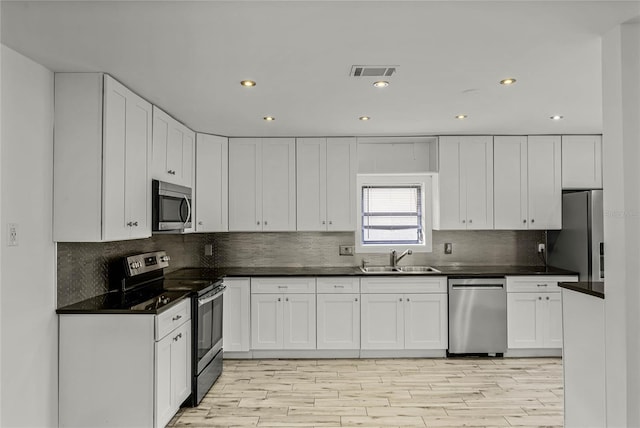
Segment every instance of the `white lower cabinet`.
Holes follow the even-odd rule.
[[[315,278],[253,278],[251,286],[251,349],[256,350],[301,350],[316,349],[316,303]]]
[[[350,350],[360,350],[360,279],[356,277],[317,278],[317,349]]]
[[[535,349],[562,348],[563,344],[562,331],[562,309],[560,289],[557,285],[558,282],[564,282],[577,281],[577,277],[573,276],[561,277],[550,277],[540,276],[530,277],[525,276],[521,277],[507,277],[507,315],[508,349]]]
[[[224,283],[226,287],[224,298],[223,325],[223,350],[226,352],[246,352],[250,350],[250,312],[251,308],[250,289],[250,278],[225,278]]]
[[[59,319],[59,427],[81,426],[102,427],[165,427],[191,392],[191,333],[190,300],[186,299],[158,315],[128,314],[60,314]]]
[[[446,349],[448,345],[448,325],[447,284],[446,277],[384,278],[369,277],[361,280],[361,350],[393,350],[402,349],[411,350],[434,349]]]

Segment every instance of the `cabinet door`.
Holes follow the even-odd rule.
[[[151,236],[150,219],[150,194],[148,161],[150,157],[151,139],[151,105],[116,81],[105,75],[104,111],[103,176],[103,240],[131,239]]]
[[[508,348],[538,348],[543,347],[544,341],[542,330],[541,310],[540,307],[542,300],[541,293],[507,293],[507,320],[508,342]]]
[[[327,231],[354,231],[356,227],[356,198],[357,147],[355,138],[328,138],[326,145],[326,203]]]
[[[181,175],[180,184],[187,187],[193,188],[194,182],[195,149],[195,133],[191,130],[183,125],[181,125],[183,129],[182,148],[182,154]]]
[[[196,232],[223,232],[229,230],[228,217],[228,138],[204,134],[197,134],[196,158],[195,221]]]
[[[276,294],[251,294],[251,337],[252,349],[262,349],[275,350],[283,348],[283,308],[282,295]]]
[[[172,404],[172,395],[171,380],[172,374],[171,369],[171,359],[172,335],[167,335],[165,338],[155,343],[155,411],[154,426],[157,428],[164,427],[174,415],[174,410]]]
[[[545,322],[544,333],[544,347],[549,348],[563,348],[562,308],[561,293],[547,293],[544,297],[545,308],[543,318]]]
[[[180,406],[187,398],[191,393],[191,323],[189,320],[168,335],[171,337],[171,378],[172,400],[172,416],[178,410]]]
[[[528,197],[529,229],[562,229],[562,194],[561,171],[561,145],[559,136],[528,136]]]
[[[399,294],[362,294],[361,317],[361,349],[372,349],[376,350],[395,349],[404,349],[404,311],[403,296]]]
[[[576,135],[574,136],[562,136],[562,189],[602,189],[602,137],[598,135]]]
[[[249,278],[228,278],[224,280],[226,287],[224,296],[223,327],[223,349],[226,351],[239,352],[245,352],[250,350],[250,282]]]
[[[476,230],[493,229],[493,138],[489,136],[471,136],[461,138],[460,149],[460,174],[462,178],[461,189],[461,210],[464,210],[466,218],[466,228]]]
[[[283,325],[283,349],[316,349],[316,294],[284,294]]]
[[[296,142],[296,154],[297,214],[297,231],[327,231],[327,208],[326,204],[327,192],[327,147],[325,138],[298,138]]]
[[[295,175],[296,171],[295,160],[295,138],[274,138],[272,139],[263,139],[262,156],[262,215],[264,231],[296,231],[296,192]]]
[[[252,138],[231,138],[229,144],[229,231],[262,231],[262,145],[260,139]]]
[[[461,185],[462,187],[460,164],[460,150],[459,137],[440,137],[439,142],[439,202],[440,219],[439,230],[466,229],[466,208],[464,205],[465,201],[461,193]]]
[[[447,294],[408,294],[404,296],[405,300],[404,310],[405,326],[405,349],[448,349],[448,319]]]
[[[339,350],[350,349],[360,349],[360,309],[359,294],[347,293],[349,294],[317,294],[317,349],[335,349]]]
[[[528,194],[527,171],[527,136],[495,136],[494,141],[494,229],[519,230],[528,228]]]
[[[170,116],[156,106],[153,106],[153,125],[152,148],[152,155],[151,168],[152,178],[164,181],[171,181],[172,177],[167,166],[167,158],[169,143],[169,139],[171,124],[173,120]]]

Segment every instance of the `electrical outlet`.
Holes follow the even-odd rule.
[[[8,236],[7,245],[10,246],[18,246],[18,224],[14,223],[9,223],[8,226]]]
[[[444,253],[447,254],[452,254],[452,243],[445,243],[444,246]]]
[[[353,246],[341,245],[339,247],[339,254],[342,256],[353,256],[354,254],[354,248]]]
[[[213,245],[211,244],[206,244],[204,247],[204,255],[207,256],[212,256],[213,254]]]
[[[545,251],[545,244],[541,243],[539,243],[538,246],[538,253],[544,253]]]

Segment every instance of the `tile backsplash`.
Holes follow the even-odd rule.
[[[357,266],[364,260],[375,265],[388,264],[389,255],[385,254],[360,254],[353,256],[339,256],[339,245],[354,245],[354,234],[347,232],[294,232],[246,233],[233,232],[229,233],[174,235],[155,235],[147,239],[101,243],[57,243],[57,306],[62,307],[107,292],[109,288],[109,266],[126,255],[164,249],[171,257],[171,270],[187,267],[272,266],[292,267],[311,266]],[[400,264],[457,265],[540,265],[541,261],[536,253],[537,243],[546,241],[545,231],[433,231],[433,253],[416,253],[404,259]],[[206,244],[213,244],[214,256],[204,256],[204,249]],[[453,254],[444,254],[444,242],[453,243]]]

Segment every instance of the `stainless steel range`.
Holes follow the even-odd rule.
[[[222,372],[223,314],[223,297],[225,287],[221,281],[216,278],[214,273],[210,270],[208,276],[199,275],[197,279],[183,278],[170,279],[163,276],[163,269],[169,267],[170,257],[163,251],[128,256],[124,260],[126,275],[122,282],[122,291],[127,290],[131,283],[146,279],[152,282],[157,282],[157,277],[161,278],[161,288],[163,293],[139,304],[142,307],[152,307],[156,305],[163,305],[165,298],[188,291],[191,295],[192,333],[192,392],[190,402],[193,406],[197,405],[215,382]]]

